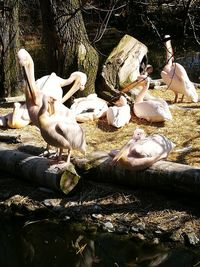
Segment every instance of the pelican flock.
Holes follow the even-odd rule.
[[[54,86],[52,86],[51,79],[54,81],[55,75],[50,75],[47,81],[43,87],[45,93],[37,87],[35,80],[34,71],[34,64],[32,59],[29,53],[25,49],[21,49],[18,53],[19,62],[23,68],[24,67],[28,85],[25,90],[26,100],[26,104],[32,123],[39,128],[44,139],[47,143],[47,145],[51,145],[56,147],[60,149],[59,161],[61,158],[63,147],[67,147],[58,141],[58,132],[63,130],[66,138],[68,138],[67,142],[70,144],[68,146],[69,156],[71,152],[71,147],[74,148],[74,139],[78,139],[82,140],[83,138],[82,134],[78,135],[82,132],[77,125],[77,123],[74,115],[72,111],[61,103],[72,95],[79,89],[83,89],[86,82],[86,75],[82,73],[77,72],[70,77],[70,82],[76,80],[69,92],[62,98],[62,94],[60,93],[60,86],[55,87],[58,89],[58,93],[57,99],[53,98],[56,95],[54,90]],[[50,98],[54,99],[53,104],[48,105],[48,102],[45,97],[52,97]],[[66,135],[66,123],[69,124],[67,136]],[[68,165],[70,156],[67,159],[67,165]],[[56,126],[54,128],[53,126],[57,122]],[[46,117],[46,123],[44,122]],[[56,77],[57,81],[59,79]],[[58,123],[60,120],[60,124]]]
[[[168,103],[164,99],[152,96],[148,92],[150,82],[150,78],[145,74],[138,76],[136,80],[123,89],[118,101],[115,102],[114,106],[108,106],[108,102],[100,98],[96,93],[90,94],[85,97],[75,98],[73,103],[70,108],[66,107],[64,103],[79,90],[84,90],[87,80],[87,75],[79,71],[74,72],[66,79],[59,77],[54,72],[39,79],[35,80],[34,63],[32,58],[26,49],[20,49],[17,54],[19,62],[24,70],[27,85],[24,90],[26,99],[24,104],[18,103],[14,103],[12,112],[4,116],[0,116],[0,126],[7,126],[11,128],[21,128],[31,123],[39,128],[41,135],[48,146],[59,148],[58,163],[62,160],[63,149],[67,150],[67,158],[63,166],[68,166],[70,162],[70,158],[72,150],[76,149],[85,154],[87,145],[85,134],[80,124],[81,123],[106,117],[105,123],[119,129],[130,123],[132,113],[140,119],[144,119],[149,122],[163,122],[173,119]],[[117,152],[111,155],[113,158],[113,164],[119,164],[128,169],[141,170],[147,168],[159,160],[167,158],[169,154],[176,145],[167,138],[160,134],[147,135],[144,130],[140,128],[136,128],[131,139]],[[165,36],[165,41],[167,58],[167,62],[160,74],[162,79],[175,94],[174,102],[178,102],[178,94],[182,94],[182,100],[185,95],[189,101],[198,102],[198,95],[193,83],[190,80],[184,68],[178,63],[174,63],[174,56],[170,36]],[[135,98],[132,108],[128,103],[126,94],[131,91]],[[72,84],[70,90],[63,95],[63,87]],[[137,94],[133,93],[139,85],[140,89]]]

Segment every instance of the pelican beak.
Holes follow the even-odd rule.
[[[55,99],[50,98],[50,101],[48,103],[48,111],[50,115],[53,115],[55,112],[55,106],[54,105]]]
[[[130,84],[125,87],[120,91],[126,93],[128,92],[132,89],[138,86],[144,86],[146,82],[146,78],[145,78],[141,80],[139,80],[137,79]]]
[[[115,156],[113,159],[114,162],[118,162],[123,156],[127,154],[128,149],[131,143],[131,141],[129,141]]]
[[[62,99],[62,103],[63,103],[67,100],[74,94],[75,94],[75,92],[79,91],[77,90],[83,90],[84,88],[82,89],[82,86],[80,82],[81,78],[79,76],[75,81],[71,89],[66,93]]]
[[[27,83],[27,90],[30,97],[35,104],[37,104],[37,99],[35,93],[35,92],[31,86],[31,84],[28,77],[27,78],[26,70],[27,72],[26,67],[27,66],[22,66],[23,71],[24,73],[25,79]]]

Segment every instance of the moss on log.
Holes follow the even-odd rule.
[[[50,165],[51,161],[49,159],[37,156],[35,156],[16,150],[4,148],[0,147],[0,170],[4,171],[13,175],[17,178],[21,178],[29,181],[34,184],[49,188],[59,192],[62,192],[66,194],[70,192],[77,184],[80,178],[80,177],[75,170],[73,164],[69,165],[68,169],[60,169],[56,168],[56,165]]]
[[[92,156],[86,160],[77,159],[74,163],[83,178],[89,179],[97,181],[123,185],[130,186],[133,188],[140,187],[145,187],[151,189],[168,191],[169,192],[176,192],[189,193],[197,195],[200,195],[200,168],[172,162],[164,161],[159,161],[146,170],[140,171],[134,171],[128,170],[117,164],[113,164],[112,159],[107,153],[103,152],[104,153],[97,153]]]

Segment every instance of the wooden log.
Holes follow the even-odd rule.
[[[159,161],[149,168],[145,170],[141,171],[136,171],[128,170],[117,164],[113,164],[112,158],[105,152],[95,154],[89,159],[76,159],[75,165],[83,178],[103,182],[125,185],[132,188],[139,187],[144,187],[159,190],[163,190],[171,192],[176,192],[189,193],[197,195],[200,195],[200,168],[172,162],[166,161]]]
[[[16,102],[25,102],[25,96],[23,93],[23,95],[12,97],[0,98],[0,104],[8,103],[12,103],[12,104]]]
[[[21,178],[29,181],[34,184],[49,188],[54,190],[60,192],[67,194],[72,191],[77,184],[80,178],[75,169],[72,163],[67,169],[59,169],[54,165],[50,165],[51,161],[49,159],[37,156],[35,156],[13,149],[9,149],[0,147],[0,170],[1,170],[10,174],[17,178]]]
[[[5,133],[0,133],[0,141],[6,142],[9,143],[19,143],[23,142],[21,140],[21,135],[17,134]]]

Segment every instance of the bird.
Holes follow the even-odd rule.
[[[174,143],[162,134],[154,134],[147,136],[143,130],[139,128],[135,130],[132,137],[113,158],[113,162],[119,162],[123,166],[129,169],[136,170],[141,170],[149,167],[157,161],[161,159],[167,158],[170,152],[174,149],[175,145]]]
[[[31,122],[26,105],[25,103],[14,102],[13,105],[13,111],[5,115],[1,116],[0,117],[0,126],[7,127],[8,127],[12,129],[18,129],[22,128],[26,126]]]
[[[83,130],[80,125],[76,121],[76,119],[73,113],[70,114],[67,119],[56,115],[53,111],[51,115],[48,111],[49,103],[54,109],[54,103],[55,99],[49,97],[44,94],[42,100],[42,105],[39,110],[38,115],[39,128],[42,136],[45,141],[50,145],[59,148],[60,152],[58,157],[58,161],[60,161],[62,155],[63,149],[67,149],[68,153],[66,161],[62,167],[69,165],[70,161],[71,150],[76,149],[80,150],[84,155],[86,151],[86,144],[85,135]]]
[[[98,97],[96,93],[92,93],[85,97],[81,97],[76,99],[74,99],[74,103],[71,105],[70,109],[74,114],[78,122],[82,122],[91,121],[98,119],[104,116],[106,116],[106,114],[108,107],[107,102],[103,99]]]
[[[118,161],[126,151],[127,156],[129,153],[130,148],[137,142],[137,141],[142,139],[146,137],[146,134],[144,130],[140,128],[136,128],[134,131],[132,136],[130,140],[123,146],[121,150],[117,152],[114,156],[113,161]]]
[[[188,100],[194,102],[198,102],[198,95],[196,89],[194,85],[190,80],[184,67],[180,64],[176,62],[174,62],[174,55],[171,43],[171,39],[169,35],[165,35],[164,40],[165,40],[166,54],[166,64],[161,72],[161,76],[163,80],[166,84],[168,88],[167,89],[171,90],[175,93],[174,103],[178,103],[178,94],[182,94],[181,102],[183,101],[184,97],[185,96],[186,96]]]
[[[130,107],[125,96],[121,95],[119,99],[115,104],[115,106],[112,106],[108,108],[106,115],[108,124],[113,126],[117,128],[123,127],[124,125],[128,124],[131,118],[131,112]]]
[[[75,84],[77,88],[77,90],[81,90],[81,91],[85,89],[85,85],[87,81],[87,76],[84,72],[76,71],[72,73],[71,74],[68,79],[64,79],[58,76],[54,72],[49,75],[44,76],[39,79],[36,81],[36,85],[45,95],[49,95],[55,99],[59,100],[63,103],[70,98],[72,94],[71,94],[69,90],[63,97],[63,91],[62,87],[64,87],[75,82]]]
[[[134,82],[136,87],[136,84],[141,84],[143,87],[139,94],[137,95],[134,103],[133,110],[135,114],[138,118],[141,118],[151,122],[162,122],[168,120],[172,120],[172,115],[170,111],[169,107],[167,103],[164,99],[160,98],[150,98],[146,100],[144,100],[145,95],[149,87],[150,82],[150,78],[148,76],[144,75],[139,75],[137,79],[138,80]]]

